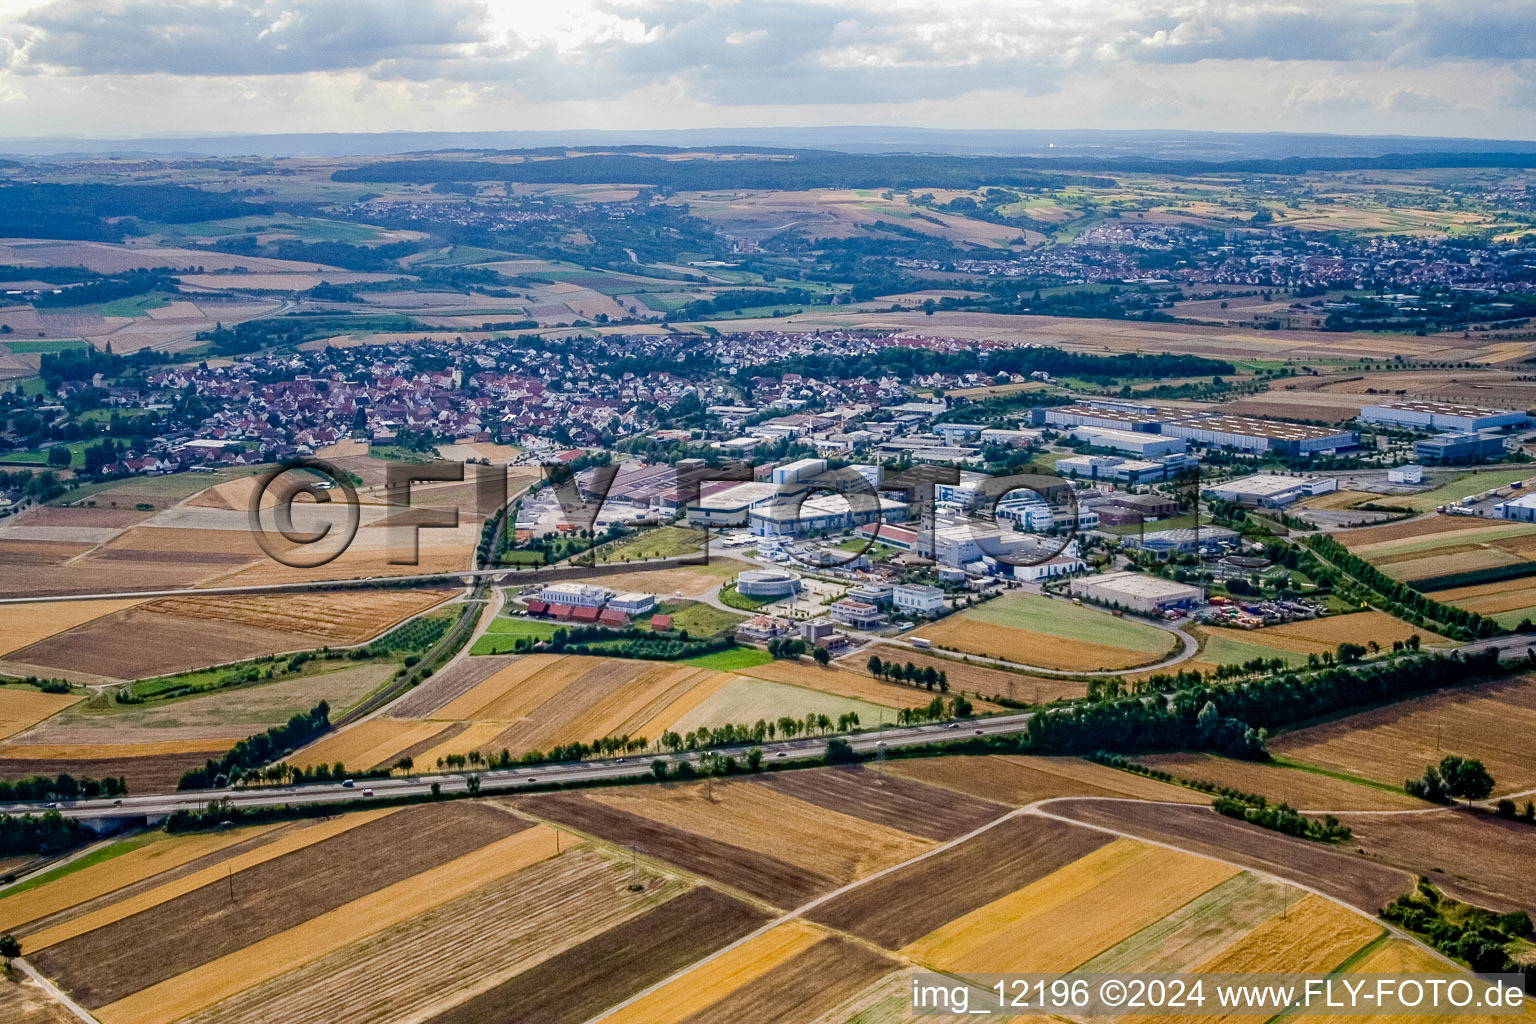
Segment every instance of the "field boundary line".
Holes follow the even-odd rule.
[[[48,979],[31,966],[24,958],[17,958],[12,962],[37,983],[53,999],[85,1024],[102,1024],[91,1013],[74,1001]]]
[[[1011,810],[965,834],[934,846],[906,860],[834,889],[800,906],[766,922],[757,929],[706,956],[691,963],[621,1002],[608,1007],[587,1020],[584,1024],[595,1024],[692,971],[714,961],[723,955],[783,924],[802,918],[804,914],[831,900],[871,882],[929,858],[980,835],[1029,810],[1032,805]],[[826,929],[841,936],[845,933],[838,929]],[[899,951],[893,955],[900,961]]]

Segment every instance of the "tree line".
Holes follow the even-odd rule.
[[[1496,621],[1464,609],[1440,603],[1401,582],[1390,577],[1365,560],[1354,554],[1332,537],[1320,535],[1307,538],[1304,542],[1320,555],[1384,598],[1385,610],[1419,625],[1431,625],[1438,631],[1458,639],[1467,640],[1497,636],[1505,631]]]
[[[87,776],[75,777],[64,772],[52,777],[38,776],[17,780],[0,782],[0,802],[51,801],[118,797],[129,793],[125,777],[108,777],[98,780]]]
[[[306,713],[295,714],[285,725],[276,726],[238,742],[219,760],[208,759],[204,767],[185,772],[178,783],[178,790],[218,788],[235,783],[250,775],[257,775],[269,763],[283,757],[328,731],[331,727],[328,702],[322,701]]]

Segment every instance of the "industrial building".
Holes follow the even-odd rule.
[[[833,603],[829,610],[833,619],[840,623],[853,629],[868,630],[877,628],[885,623],[885,616],[876,605],[847,598],[843,598]]]
[[[1204,496],[1256,507],[1283,508],[1304,497],[1333,492],[1338,489],[1337,477],[1311,479],[1278,474],[1255,474],[1208,486],[1202,492]]]
[[[1161,481],[1168,475],[1168,467],[1162,463],[1114,456],[1081,455],[1058,459],[1055,467],[1058,473],[1070,478],[1115,480],[1133,484]]]
[[[1489,429],[1510,429],[1527,426],[1528,416],[1522,411],[1484,408],[1440,402],[1411,400],[1363,407],[1360,414],[1361,422],[1393,425],[1413,429],[1447,431],[1468,433]]]
[[[1205,594],[1201,588],[1141,573],[1124,571],[1074,579],[1069,585],[1070,593],[1075,597],[1150,615],[1159,614],[1171,608],[1186,607],[1203,602]]]
[[[540,599],[552,606],[563,606],[601,608],[613,594],[610,590],[597,585],[577,583],[555,583],[545,585],[540,591]]]
[[[744,596],[755,597],[786,597],[796,594],[800,591],[802,584],[800,575],[786,570],[766,569],[755,569],[741,572],[736,576],[737,592]]]
[[[1357,447],[1359,443],[1359,432],[1329,427],[1312,426],[1238,415],[1201,414],[1167,422],[1162,425],[1162,434],[1187,439],[1203,445],[1256,453],[1272,452],[1288,456],[1308,456],[1321,453],[1329,453]]]
[[[655,597],[652,593],[636,592],[630,592],[617,595],[610,599],[607,604],[607,609],[631,616],[642,615],[652,611],[657,603]]]
[[[1154,406],[1122,402],[1102,401],[1087,401],[1078,404],[1042,408],[1033,410],[1038,422],[1059,429],[1068,429],[1085,426],[1133,432],[1158,433],[1161,417]]]
[[[1478,433],[1454,432],[1416,441],[1413,446],[1415,457],[1424,462],[1443,464],[1462,464],[1502,458],[1507,454],[1503,437],[1496,435],[1490,436]]]
[[[1495,515],[1508,520],[1530,523],[1536,521],[1536,493],[1522,495],[1507,502],[1495,505],[1493,509]]]
[[[922,615],[935,615],[942,611],[944,604],[944,593],[940,588],[918,584],[903,584],[892,587],[892,601],[895,607],[902,611]]]
[[[1237,544],[1241,536],[1237,531],[1212,525],[1195,528],[1175,528],[1128,535],[1122,541],[1128,546],[1156,553],[1192,554],[1228,548]]]
[[[800,495],[781,495],[777,499],[760,503],[752,507],[748,514],[749,529],[754,535],[763,537],[796,535],[848,529],[875,522],[903,522],[909,509],[905,503],[881,496],[873,502],[861,500],[852,501],[839,495],[823,494],[801,499]]]
[[[1142,432],[1111,429],[1093,426],[1080,426],[1069,431],[1072,437],[1085,441],[1094,447],[1112,449],[1145,459],[1187,452],[1188,442],[1182,438]]]
[[[1388,482],[1402,484],[1420,484],[1423,479],[1423,467],[1415,464],[1410,464],[1388,469]]]

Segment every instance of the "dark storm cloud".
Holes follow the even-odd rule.
[[[484,5],[460,0],[309,0],[245,5],[223,2],[116,2],[84,3],[59,1],[29,12],[21,21],[20,53],[11,60],[14,65],[80,74],[264,75],[369,67],[386,58],[415,54],[447,53],[454,45],[475,40]]]

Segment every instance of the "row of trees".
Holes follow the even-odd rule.
[[[322,701],[308,712],[294,715],[285,725],[277,726],[238,742],[219,760],[208,759],[204,767],[186,772],[178,782],[178,790],[217,788],[236,783],[247,777],[260,778],[262,770],[270,763],[290,753],[328,731],[330,727],[328,702]]]
[[[904,665],[891,661],[884,661],[873,654],[867,661],[867,668],[871,675],[892,682],[906,682],[932,691],[936,688],[943,693],[949,693],[949,684],[946,671],[929,666],[920,667],[909,661]]]
[[[912,725],[955,718],[969,717],[973,712],[973,704],[963,696],[958,696],[948,704],[940,697],[934,697],[929,704],[924,706],[903,708],[898,711],[896,718],[898,725]]]
[[[1261,797],[1255,803],[1228,796],[1220,796],[1211,804],[1218,813],[1268,829],[1296,837],[1320,842],[1335,843],[1349,840],[1353,831],[1329,813],[1321,820],[1309,819],[1283,803],[1271,805]]]
[[[1469,803],[1487,798],[1493,791],[1496,782],[1480,760],[1447,754],[1437,766],[1429,765],[1421,778],[1405,780],[1404,788],[1411,795],[1437,803],[1449,803],[1456,799],[1465,799]]]
[[[1306,539],[1306,543],[1316,552],[1380,596],[1388,612],[1419,625],[1433,625],[1438,631],[1462,640],[1496,636],[1504,632],[1497,622],[1465,609],[1440,603],[1401,582],[1390,577],[1365,560],[1351,552],[1331,536],[1317,536]]]
[[[49,811],[42,815],[0,815],[0,856],[51,855],[67,851],[93,838],[95,833],[73,819],[66,819],[56,811]]]
[[[61,773],[53,777],[39,776],[18,780],[0,782],[0,802],[72,800],[122,796],[129,792],[125,777],[109,777],[98,780],[85,776],[77,778],[69,774]]]

